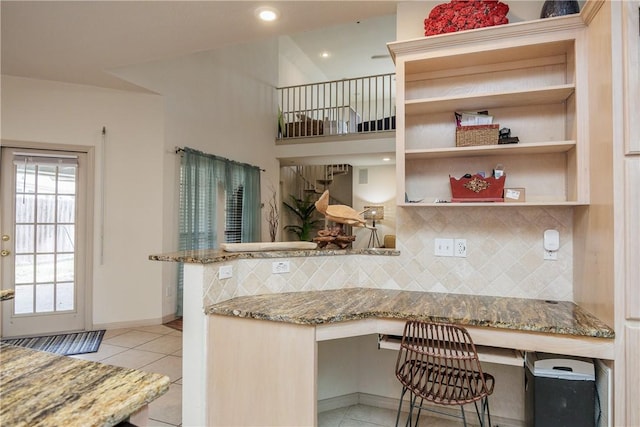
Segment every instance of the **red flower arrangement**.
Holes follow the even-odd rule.
[[[424,20],[425,36],[441,34],[484,27],[499,25],[508,23],[508,19],[506,16],[509,10],[509,6],[497,0],[453,0],[449,3],[439,4],[432,9],[428,17]]]

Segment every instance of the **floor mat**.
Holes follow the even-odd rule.
[[[64,355],[72,355],[97,352],[101,343],[105,330],[97,330],[95,331],[89,331],[48,336],[32,337],[2,340],[3,343]]]
[[[179,318],[164,324],[165,326],[181,331],[183,330],[182,322],[182,318]]]

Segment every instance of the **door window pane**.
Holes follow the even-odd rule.
[[[38,223],[51,223],[55,222],[56,218],[56,207],[55,205],[56,197],[52,195],[37,195],[37,214],[36,218]]]
[[[37,313],[50,312],[54,311],[54,286],[51,282],[46,284],[40,284],[36,285],[36,302],[35,304]]]
[[[72,225],[59,225],[57,228],[57,247],[56,245],[57,252],[73,252],[74,248],[74,233],[75,227]]]
[[[30,253],[34,252],[34,226],[31,224],[26,225],[22,225],[18,224],[15,230],[15,250],[17,254],[24,253]]]
[[[74,283],[69,282],[67,283],[58,283],[56,287],[56,311],[65,311],[74,310],[75,306],[74,301]]]
[[[27,193],[35,193],[35,174],[36,164],[21,164],[17,165],[16,176],[16,194]]]
[[[15,285],[14,310],[14,314],[20,314],[33,313],[33,293],[34,285]]]
[[[54,255],[50,254],[44,255],[36,255],[36,283],[52,282],[54,279]]]
[[[76,191],[76,168],[67,166],[65,167],[60,167],[58,173],[58,194],[68,194],[75,195]]]
[[[33,253],[28,255],[15,255],[15,284],[30,284],[34,282],[34,266],[35,262]]]
[[[16,198],[15,210],[16,212],[16,223],[30,223],[34,222],[35,216],[34,214],[35,210],[35,196],[31,195],[26,195],[17,195]]]
[[[36,235],[36,252],[40,253],[51,252],[55,251],[55,225],[38,225],[36,228],[37,237]]]
[[[60,223],[73,223],[75,220],[75,196],[58,196],[57,217],[57,221]]]
[[[69,281],[74,281],[74,254],[73,253],[69,254],[57,254],[56,271],[56,282]]]
[[[56,166],[48,165],[37,165],[37,193],[42,194],[51,194],[55,193],[56,189]]]

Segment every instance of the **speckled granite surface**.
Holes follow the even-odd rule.
[[[207,264],[242,259],[284,258],[295,257],[331,256],[340,255],[371,255],[398,256],[401,252],[391,249],[327,249],[293,250],[288,251],[280,250],[276,251],[240,252],[228,252],[218,249],[205,249],[199,250],[183,251],[165,254],[153,255],[149,256],[149,260],[160,261]]]
[[[0,343],[0,425],[16,427],[55,426],[112,426],[127,418],[150,402],[168,391],[170,380],[166,376],[123,368],[23,348]]]
[[[4,289],[0,290],[0,301],[9,300],[14,298],[14,293],[15,293],[14,289]]]
[[[375,317],[393,319],[418,319],[506,329],[605,338],[614,338],[614,331],[605,324],[572,302],[550,302],[542,300],[408,291],[361,288],[349,288],[333,290],[298,292],[239,297],[206,307],[207,313],[310,325],[315,325]]]

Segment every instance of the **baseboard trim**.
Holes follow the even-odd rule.
[[[318,413],[359,404],[397,411],[399,404],[399,399],[365,393],[352,393],[346,395],[325,399],[318,401]],[[519,420],[491,415],[492,425],[498,425],[501,427],[525,427],[524,420]],[[459,415],[460,411],[456,409],[433,405],[424,405],[432,407],[439,412],[430,412],[429,415],[435,417],[451,420],[451,417],[446,415]],[[468,418],[470,424],[475,425],[474,421],[477,421],[475,411],[471,405],[470,410],[465,410],[466,413],[473,416]],[[408,403],[403,405],[403,410],[408,409]]]
[[[324,399],[318,401],[318,413],[334,410],[335,409],[347,407],[355,405],[359,403],[359,393],[353,393],[345,395]]]
[[[94,324],[93,329],[112,329],[131,328],[140,327],[161,325],[167,322],[162,318],[156,318],[154,319],[147,319],[131,321],[117,322],[102,323]],[[176,316],[171,316],[174,318]]]

